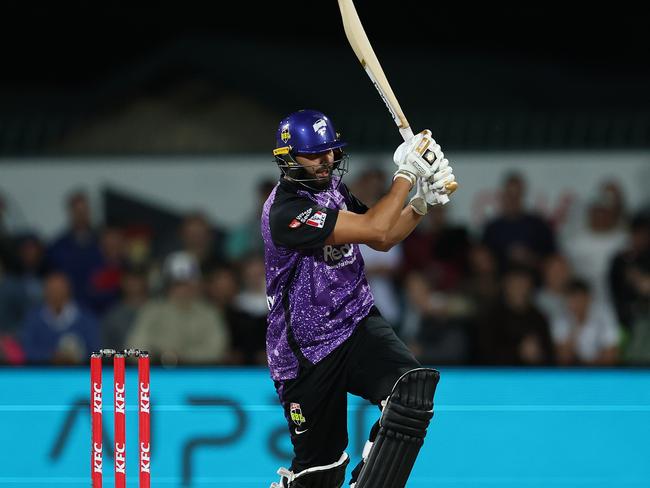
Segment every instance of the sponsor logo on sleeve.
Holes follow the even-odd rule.
[[[306,222],[307,225],[318,228],[323,228],[326,220],[327,214],[322,211],[316,211]]]
[[[289,223],[289,227],[293,229],[300,227],[302,224],[307,222],[307,220],[310,216],[313,210],[311,207],[305,210],[299,214]]]

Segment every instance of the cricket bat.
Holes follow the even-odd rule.
[[[365,32],[352,0],[338,0],[345,32],[351,46],[356,55],[389,111],[402,136],[405,141],[414,136],[413,132],[388,81]],[[459,185],[455,182],[450,182],[445,188],[449,195],[453,193]],[[442,195],[441,203],[446,203],[448,199],[447,195]]]

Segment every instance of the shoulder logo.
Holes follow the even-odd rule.
[[[307,220],[310,216],[313,210],[311,207],[305,210],[299,214],[289,223],[289,227],[293,229],[296,228],[300,227],[302,224],[307,222]]]
[[[326,213],[322,211],[318,211],[312,215],[306,222],[307,225],[318,228],[323,228],[327,217]]]
[[[299,222],[305,223],[311,214],[313,210],[311,207],[310,207],[295,217],[295,219],[301,221]]]

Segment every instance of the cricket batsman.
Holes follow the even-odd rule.
[[[396,168],[389,192],[370,209],[356,198],[341,181],[349,163],[345,145],[327,115],[313,110],[300,110],[282,120],[277,131],[274,155],[281,172],[280,180],[266,201],[261,218],[261,229],[265,247],[266,283],[268,307],[267,352],[269,368],[288,423],[294,454],[290,469],[279,468],[280,481],[271,484],[271,488],[338,488],[343,485],[349,458],[347,452],[347,393],[358,395],[379,406],[382,414],[371,430],[361,460],[352,473],[351,486],[358,488],[404,488],[433,416],[433,397],[440,374],[435,370],[422,367],[379,312],[366,279],[359,243],[385,252],[406,238],[423,218],[429,205],[436,204],[446,193],[445,186],[455,180],[451,166],[427,129],[400,145],[393,155]],[[415,188],[415,194],[405,206],[408,195]]]

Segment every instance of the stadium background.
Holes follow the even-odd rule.
[[[212,424],[219,436],[234,420],[218,410],[195,414],[187,404],[191,396],[234,397],[253,421],[234,445],[207,449],[195,460],[194,487],[222,481],[253,486],[271,483],[274,466],[287,462],[287,442],[276,433],[277,451],[268,448],[264,425],[282,423],[263,364],[264,298],[257,226],[258,203],[278,174],[270,155],[278,120],[297,108],[317,108],[329,114],[350,146],[351,170],[345,181],[370,204],[390,180],[392,151],[400,141],[388,114],[348,46],[334,1],[314,8],[303,1],[233,6],[230,14],[195,3],[152,7],[104,4],[88,6],[8,2],[2,6],[0,105],[0,388],[5,392],[0,409],[3,444],[21,446],[2,459],[0,486],[39,486],[44,480],[72,485],[86,483],[86,416],[71,414],[85,397],[87,349],[153,339],[141,312],[172,305],[170,279],[163,266],[168,255],[181,250],[199,258],[202,272],[188,294],[206,304],[193,318],[206,337],[204,349],[185,341],[180,322],[154,359],[163,365],[152,372],[153,397],[161,412],[154,433],[159,483],[175,486],[185,481],[180,447]],[[450,205],[432,215],[418,233],[393,254],[366,256],[380,307],[424,362],[442,367],[449,380],[439,396],[440,413],[412,486],[643,486],[650,474],[642,460],[650,402],[644,392],[650,360],[650,256],[648,210],[650,203],[650,70],[644,16],[624,7],[598,10],[538,3],[508,7],[400,3],[398,10],[358,1],[359,14],[404,110],[415,129],[429,127],[452,163],[461,186]],[[535,220],[536,237],[517,240],[522,214]],[[564,339],[585,329],[599,331],[568,350]],[[355,416],[362,405],[351,403],[351,433],[368,421]],[[264,460],[243,479],[240,472],[250,469],[247,455]],[[76,312],[42,319],[49,308]],[[504,207],[518,207],[519,195],[524,208],[504,217]],[[62,424],[71,429],[66,442],[60,440]],[[351,450],[359,450],[356,433],[351,434]],[[74,217],[78,227],[64,239]],[[64,333],[72,318],[76,333]]]

